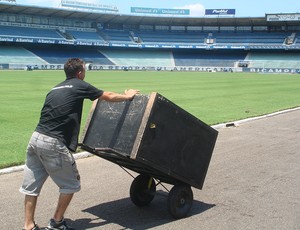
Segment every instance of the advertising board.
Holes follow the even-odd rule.
[[[235,15],[235,9],[206,9],[205,11],[205,15]]]

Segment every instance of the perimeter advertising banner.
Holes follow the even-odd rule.
[[[235,9],[206,9],[205,11],[205,15],[235,15]]]
[[[188,15],[190,14],[190,10],[188,9],[169,9],[153,8],[135,7],[131,7],[131,13],[148,14],[154,14],[159,15],[157,14],[172,15]]]

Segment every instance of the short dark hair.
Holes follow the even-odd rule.
[[[67,61],[64,65],[64,70],[67,79],[74,78],[75,78],[77,73],[84,70],[84,61],[79,58],[71,58],[67,60]]]

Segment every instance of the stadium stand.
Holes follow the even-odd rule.
[[[93,48],[76,48],[60,46],[54,46],[50,48],[48,47],[42,47],[44,48],[38,47],[33,46],[26,49],[38,56],[42,59],[51,64],[61,64],[65,63],[66,59],[73,57],[81,57],[87,63],[92,63],[104,65],[114,65],[114,63],[113,63],[98,51],[97,49]]]
[[[113,62],[117,65],[141,66],[145,65],[146,62],[148,66],[174,66],[174,63],[173,59],[172,54],[170,51],[158,50],[136,50],[128,49],[124,50],[124,49],[107,49],[100,51]]]
[[[201,67],[232,68],[238,71],[247,71],[251,68],[282,68],[300,71],[300,20],[282,20],[268,21],[267,17],[241,18],[212,18],[207,17],[197,18],[123,15],[83,11],[78,10],[33,7],[4,3],[0,3],[0,68],[22,68],[27,65],[62,65],[67,58],[77,56],[94,65],[113,66],[190,67]]]
[[[216,32],[218,33],[213,33],[213,38],[215,38],[216,43],[219,44],[228,44],[232,43],[245,44],[283,44],[285,40],[290,34],[291,33],[281,32],[229,32]]]
[[[145,31],[134,31],[140,38],[143,43],[155,43],[188,44],[202,44],[207,43],[206,40],[211,39],[214,41],[213,44],[229,44],[233,43],[242,44],[283,44],[285,40],[289,35],[289,33],[276,32],[272,33],[266,32],[231,32],[227,31],[217,32],[168,32],[164,31],[159,33],[152,31],[153,32]]]
[[[129,31],[119,30],[103,30],[101,34],[105,41],[110,42],[130,43],[133,43],[133,41],[131,40]]]
[[[150,31],[135,31],[135,33],[140,39],[142,44],[143,43],[151,43],[176,44],[203,44],[205,40],[205,39],[208,35],[208,33],[204,32],[176,32],[164,31],[160,32]]]
[[[244,60],[248,52],[244,51],[217,51],[219,50],[211,51],[200,51],[196,52],[192,50],[184,51],[176,51],[178,50],[172,52],[175,60],[175,65],[178,66],[190,66],[213,67],[234,67],[235,63],[239,61],[240,60]]]
[[[12,26],[6,26],[0,25],[0,36],[10,36],[28,38],[44,38],[59,39],[63,39],[63,38],[56,30],[52,29],[34,28],[30,27]]]
[[[300,53],[296,52],[288,52],[284,53],[280,52],[270,52],[266,53],[265,51],[263,52],[250,52],[245,59],[249,63],[249,67],[252,68],[291,68],[291,69],[295,68],[295,69],[300,67]]]
[[[105,42],[103,38],[95,31],[88,31],[70,30],[66,30],[65,32],[69,38],[70,37],[71,39],[87,41],[91,40],[100,42],[104,43]]]
[[[26,65],[31,64],[29,65],[42,64],[47,64],[47,62],[42,59],[34,54],[27,50],[22,47],[14,46],[0,46],[0,63],[20,64]]]

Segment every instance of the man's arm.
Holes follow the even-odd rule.
[[[118,102],[122,101],[129,100],[133,99],[134,96],[139,93],[139,90],[131,89],[127,90],[125,90],[124,94],[120,94],[113,92],[103,92],[103,94],[98,98],[101,100],[103,100],[113,102]]]

